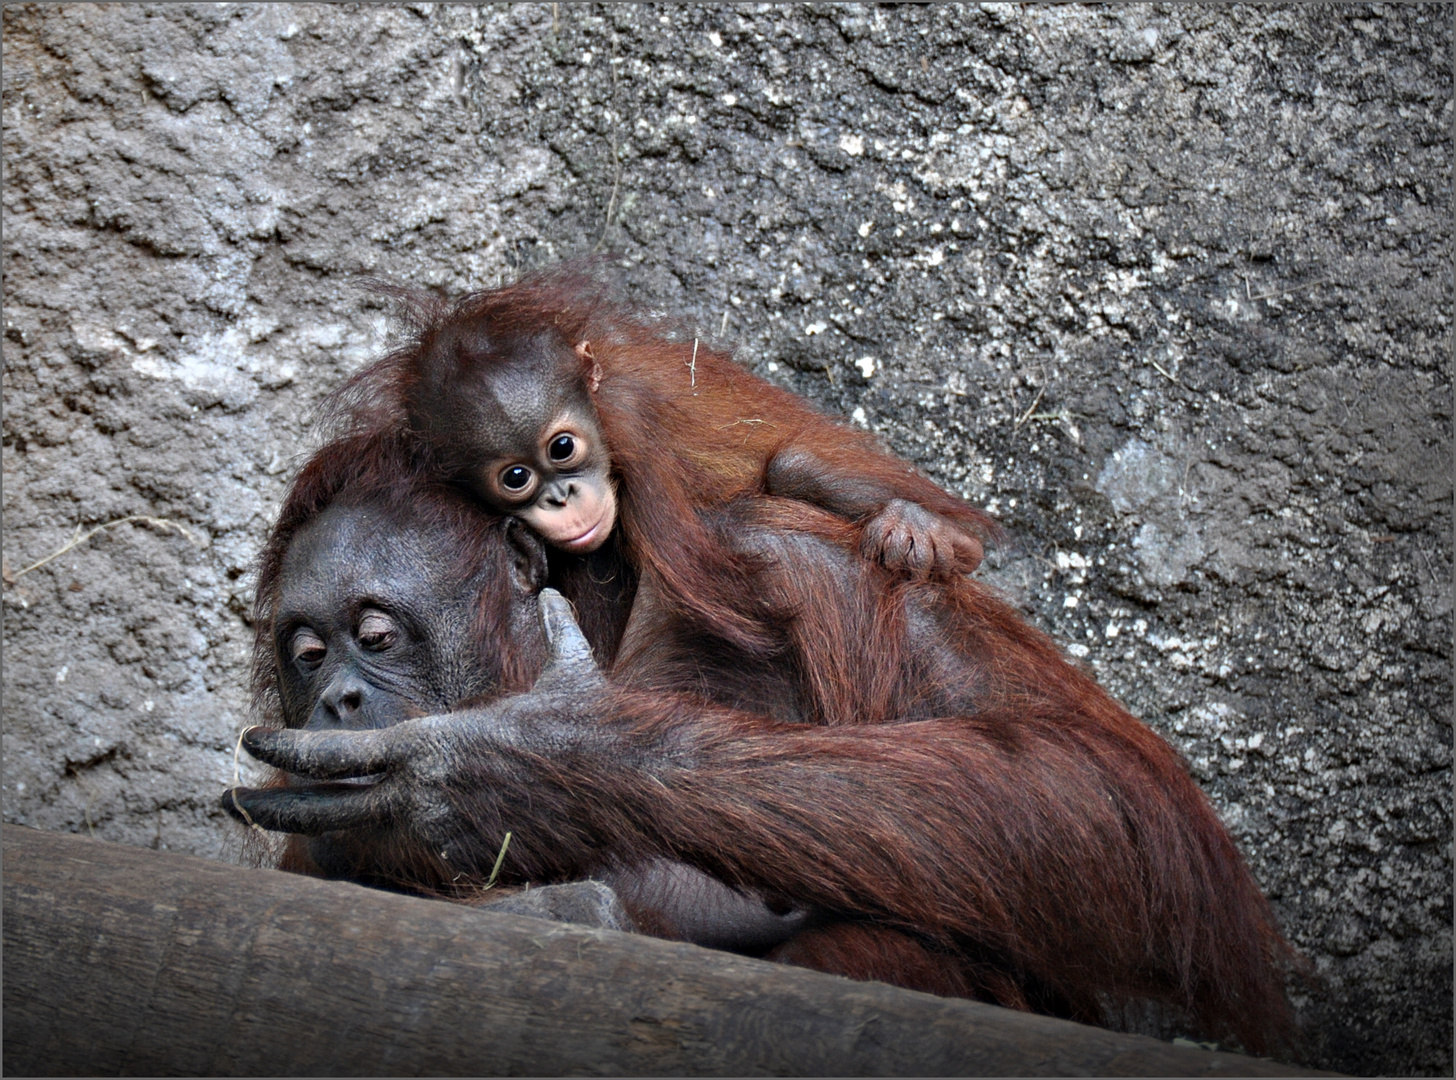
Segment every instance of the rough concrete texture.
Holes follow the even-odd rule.
[[[507,7],[214,5],[4,7],[5,820],[208,855],[234,850],[215,804],[248,712],[245,678],[252,561],[292,468],[308,448],[310,407],[385,341],[386,310],[357,286],[361,274],[463,290],[598,245],[622,251],[637,295],[740,344],[745,364],[876,431],[892,449],[999,515],[1012,537],[985,572],[1182,752],[1240,840],[1291,937],[1324,978],[1296,995],[1316,1065],[1369,1073],[1451,1073],[1452,8],[1397,5],[1278,7],[583,7],[544,4]],[[26,575],[76,533],[135,514],[180,523],[192,537],[143,521],[112,525]]]

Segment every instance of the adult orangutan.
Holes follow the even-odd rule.
[[[703,527],[748,569],[763,650],[662,598],[652,574],[642,575],[608,679],[558,594],[540,590],[549,570],[543,545],[528,530],[469,517],[440,494],[422,500],[409,449],[376,432],[326,448],[295,483],[264,561],[259,593],[258,672],[266,690],[276,684],[286,723],[308,723],[289,703],[301,671],[355,646],[380,661],[329,697],[313,730],[250,729],[243,742],[255,756],[306,781],[298,786],[228,792],[223,805],[269,828],[328,838],[399,873],[483,879],[512,832],[503,867],[511,881],[564,882],[665,861],[685,864],[811,920],[767,953],[774,959],[1115,1026],[1126,1008],[1147,1000],[1178,1008],[1197,1031],[1261,1053],[1284,1043],[1290,1030],[1280,971],[1290,953],[1234,844],[1173,749],[1127,713],[987,589],[972,580],[908,581],[860,555],[860,529],[843,519],[767,497],[730,502],[703,516]],[[410,612],[416,595],[441,597],[449,632],[430,635]],[[423,552],[409,573],[379,562],[389,552]],[[298,597],[334,589],[328,616]],[[493,563],[512,572],[473,578]]]
[[[412,476],[399,447],[376,440],[350,440],[324,449],[298,476],[264,556],[262,574],[265,617],[255,639],[254,690],[265,715],[304,730],[377,728],[531,685],[544,651],[535,596],[545,579],[543,546],[518,523],[483,513],[457,492]],[[683,865],[658,859],[602,869],[595,881],[572,882],[513,892],[524,880],[507,865],[500,889],[484,890],[480,874],[454,866],[442,852],[387,828],[291,837],[278,862],[283,869],[442,896],[511,912],[643,932],[741,952],[761,953],[804,926],[804,912],[772,913],[759,901]]]

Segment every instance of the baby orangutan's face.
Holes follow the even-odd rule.
[[[554,415],[529,443],[517,446],[514,452],[491,456],[475,466],[467,480],[479,495],[495,509],[518,516],[552,546],[577,554],[592,552],[604,543],[615,525],[617,509],[615,489],[609,474],[610,459],[594,418],[581,409],[566,408]]]
[[[476,372],[428,383],[411,405],[412,423],[434,444],[450,474],[496,511],[520,518],[550,545],[583,555],[604,545],[617,521],[617,495],[610,474],[611,462],[592,396],[599,380],[589,352],[565,347],[553,334],[545,333],[510,345],[511,356],[506,362],[480,363]],[[498,344],[451,341],[440,344],[441,352],[490,352]]]

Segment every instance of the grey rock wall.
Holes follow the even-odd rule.
[[[1438,5],[793,7],[363,6],[4,6],[4,820],[212,856],[235,857],[237,841],[214,807],[245,721],[250,566],[292,469],[308,451],[310,408],[387,339],[386,311],[357,285],[362,274],[462,290],[595,247],[621,251],[637,295],[740,344],[746,365],[877,432],[889,447],[999,515],[1011,537],[984,572],[1180,750],[1240,840],[1291,937],[1324,978],[1296,996],[1317,1064],[1355,1072],[1451,1072],[1452,387],[1451,328],[1452,8]]]

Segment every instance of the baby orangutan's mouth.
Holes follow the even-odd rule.
[[[574,552],[587,552],[595,549],[605,537],[605,528],[609,515],[604,512],[599,519],[582,533],[572,539],[559,541],[559,546],[566,550]]]
[[[571,499],[567,506],[551,507],[538,504],[519,512],[522,519],[553,547],[576,554],[585,554],[596,550],[607,540],[616,524],[617,503],[614,489],[608,483],[599,489],[593,487]]]

